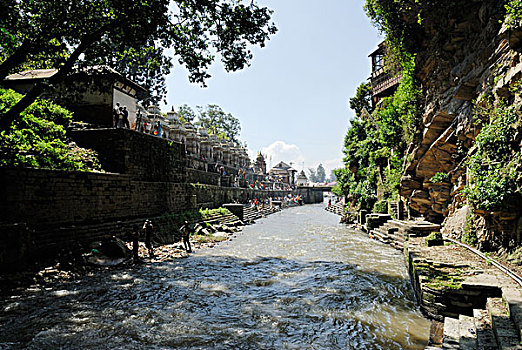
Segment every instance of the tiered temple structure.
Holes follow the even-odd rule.
[[[196,128],[192,123],[188,122],[182,123],[174,109],[169,111],[163,116],[158,106],[150,106],[146,109],[140,106],[138,108],[138,117],[136,123],[131,127],[135,130],[177,142],[185,145],[185,150],[188,161],[188,168],[209,172],[214,172],[225,173],[231,176],[241,176],[245,183],[249,179],[253,182],[253,174],[254,170],[251,167],[251,162],[245,148],[223,139],[219,140],[215,134],[209,135],[208,131],[202,127]],[[265,175],[266,173],[266,164],[263,169]]]

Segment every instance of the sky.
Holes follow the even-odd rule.
[[[260,152],[267,156],[267,167],[275,166],[280,160],[291,164],[298,170],[316,168],[321,162],[329,176],[331,170],[342,166],[342,150],[344,137],[354,113],[349,108],[348,99],[354,95],[358,85],[366,81],[370,74],[371,66],[368,56],[382,39],[365,14],[363,8],[364,0],[258,0],[258,4],[274,9],[273,18],[278,30],[264,48],[252,48],[254,56],[250,66],[238,72],[227,73],[218,59],[208,72],[213,76],[207,82],[207,87],[189,83],[187,71],[178,64],[167,78],[167,105],[161,106],[164,111],[186,104],[192,107],[199,105],[217,104],[240,120],[242,130],[239,138],[247,144],[252,159]]]

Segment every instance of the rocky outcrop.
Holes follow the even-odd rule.
[[[506,12],[500,1],[461,1],[450,15],[437,13],[426,13],[423,19],[424,38],[416,58],[417,76],[423,88],[424,100],[422,104],[421,132],[409,149],[407,157],[408,161],[401,182],[400,194],[407,202],[412,214],[419,214],[432,221],[440,223],[454,216],[463,205],[461,191],[466,184],[466,160],[484,121],[473,111],[481,97],[488,95],[497,100],[508,96],[510,86],[522,77],[522,63],[519,51],[522,44],[522,32],[513,32],[501,24]],[[493,237],[502,245],[515,241],[520,245],[522,228],[521,213],[503,213],[477,212],[481,216],[478,234],[484,241]],[[448,180],[442,183],[433,183],[429,180],[437,173],[448,173]]]

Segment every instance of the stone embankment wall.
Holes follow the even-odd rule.
[[[286,196],[291,193],[291,191],[271,190],[259,190],[231,187],[224,187],[196,184],[188,184],[187,193],[193,198],[192,200],[199,207],[216,208],[225,203],[237,202],[244,203],[255,198],[259,200]]]
[[[138,179],[142,181],[182,183],[186,181],[186,170],[187,162],[185,154],[185,146],[179,143],[127,129],[96,129],[92,130],[84,130],[72,131],[70,135],[80,147],[92,149],[98,152],[100,161],[104,170],[108,172],[126,174],[133,179]]]
[[[91,148],[98,152],[103,167],[108,173],[58,171],[37,169],[0,169],[0,259],[0,267],[9,268],[20,266],[25,262],[51,256],[61,249],[88,242],[113,236],[123,236],[129,233],[135,225],[142,225],[145,218],[156,218],[166,213],[176,213],[201,207],[214,208],[235,200],[242,202],[255,198],[261,199],[288,195],[289,191],[263,191],[246,188],[237,188],[217,186],[222,180],[218,174],[187,169],[184,145],[125,129],[103,129],[95,130],[76,131],[71,134],[80,146]]]
[[[169,182],[154,182],[133,180],[131,176],[124,174],[90,173],[26,169],[0,169],[0,195],[3,199],[0,203],[0,265],[6,263],[16,263],[29,257],[36,258],[52,254],[57,250],[77,243],[109,237],[113,235],[119,236],[129,232],[133,225],[143,223],[144,218],[158,216],[166,212],[178,212],[190,208],[190,199],[186,189],[186,184]],[[23,239],[17,232],[23,232]]]
[[[305,204],[321,203],[324,199],[324,194],[322,190],[312,187],[299,187],[295,190],[296,195],[300,195],[302,197]]]
[[[417,46],[419,51],[416,57],[416,74],[422,86],[423,92],[421,127],[414,143],[410,145],[407,157],[409,161],[401,181],[400,192],[414,214],[420,214],[432,222],[452,221],[447,233],[461,235],[466,224],[467,207],[463,207],[464,198],[461,192],[469,181],[465,162],[473,152],[476,138],[484,124],[479,112],[484,106],[481,101],[492,101],[493,105],[503,99],[511,103],[520,104],[520,99],[510,94],[509,88],[522,78],[521,31],[508,30],[502,23],[505,17],[505,7],[498,1],[483,1],[465,1],[453,2],[449,9],[442,5],[439,10],[423,14],[422,33],[415,33],[421,39]],[[485,249],[495,249],[501,246],[514,248],[522,242],[522,213],[517,207],[512,210],[474,211],[471,215],[476,214],[478,245],[490,245]],[[429,180],[437,173],[448,174],[447,180],[434,184]],[[513,140],[513,152],[520,148],[520,138]]]

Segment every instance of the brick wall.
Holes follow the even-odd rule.
[[[0,168],[0,251],[0,268],[19,266],[21,261],[35,260],[51,256],[60,249],[113,236],[123,236],[131,230],[134,225],[142,224],[145,218],[156,218],[168,212],[177,212],[198,207],[207,207],[214,208],[235,200],[242,202],[255,198],[261,199],[288,195],[288,191],[262,191],[258,190],[171,182],[137,180],[131,174],[97,173],[28,169]]]
[[[282,197],[288,195],[291,191],[264,191],[251,189],[232,187],[222,187],[207,185],[188,184],[187,187],[188,188],[187,193],[196,197],[197,206],[200,207],[216,208],[225,203],[230,203],[236,200],[241,203],[244,203],[255,198],[259,199],[266,199],[270,197]]]
[[[0,169],[0,196],[5,199],[0,203],[0,222],[25,222],[32,226],[78,225],[86,223],[91,223],[103,222],[125,218],[160,214],[167,211],[174,211],[184,208],[187,202],[184,185],[178,183],[141,181],[133,180],[130,175],[26,169],[5,169]]]
[[[191,183],[197,184],[198,183],[203,184],[214,185],[218,186],[221,182],[221,174],[214,172],[210,172],[188,168],[187,169],[187,181]]]
[[[159,216],[167,212],[178,212],[190,208],[192,197],[187,196],[186,185],[182,183],[164,182],[155,182],[136,180],[126,174],[89,173],[32,169],[10,169],[2,168],[0,172],[0,244],[0,266],[7,257],[6,249],[23,249],[24,253],[32,255],[45,251],[49,254],[72,243],[95,240],[127,232],[136,224],[142,223],[145,218]],[[31,237],[23,241],[30,242],[30,246],[19,247],[19,239],[15,239],[15,235],[11,234],[15,223],[26,225]],[[28,256],[19,256],[21,260]]]
[[[186,181],[186,168],[187,162],[184,145],[179,143],[127,129],[93,129],[72,131],[70,135],[80,147],[93,149],[97,151],[104,170],[111,172],[130,175],[132,179],[137,179],[149,181],[175,182],[180,183]]]

